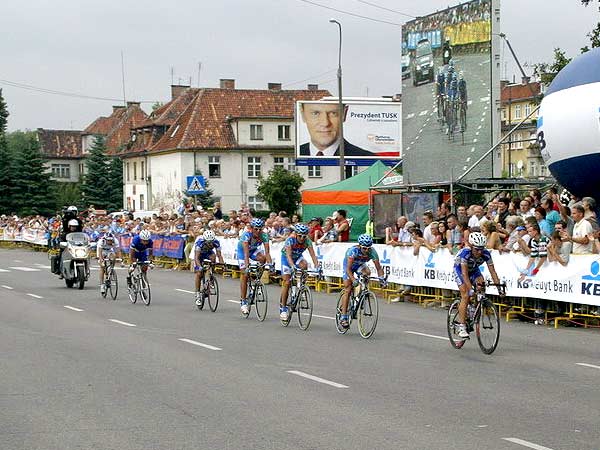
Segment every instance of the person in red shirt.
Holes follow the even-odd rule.
[[[309,230],[309,237],[311,241],[316,242],[323,234],[322,225],[323,219],[319,217],[314,217],[308,222]]]
[[[335,212],[334,215],[335,226],[338,233],[338,242],[348,242],[349,240],[350,229],[350,225],[346,217],[347,213],[346,210],[340,209]]]

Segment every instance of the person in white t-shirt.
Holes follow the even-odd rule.
[[[573,231],[573,235],[568,239],[573,243],[573,247],[572,254],[592,254],[592,243],[587,236],[593,231],[592,225],[584,218],[585,208],[579,204],[573,206],[571,211],[575,224]]]

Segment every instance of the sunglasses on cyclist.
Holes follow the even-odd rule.
[[[369,246],[365,246],[359,245],[360,249],[363,250],[368,250],[372,247]]]
[[[306,238],[307,236],[307,234],[297,234],[295,235],[299,238]]]

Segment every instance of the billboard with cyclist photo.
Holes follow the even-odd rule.
[[[491,65],[492,45],[492,3],[497,0],[474,0],[409,21],[402,28],[402,77],[404,182],[408,184],[449,181],[458,177],[492,147],[492,69]],[[491,155],[468,175],[467,179],[493,176],[492,169],[493,164]]]
[[[339,104],[335,101],[297,101],[296,106],[296,164],[316,166],[339,165],[339,130],[340,120],[343,121],[344,143],[344,154],[347,165],[370,166],[378,160],[386,160],[390,164],[401,158],[401,103],[385,101],[353,102],[345,102],[343,117],[339,117]]]

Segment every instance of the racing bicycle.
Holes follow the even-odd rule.
[[[134,262],[133,265],[134,268],[131,274],[131,286],[128,291],[130,301],[134,304],[137,302],[138,296],[141,298],[145,305],[150,305],[151,299],[151,294],[150,285],[147,278],[147,270],[143,270],[143,268],[153,268],[153,265],[151,261],[145,261],[141,262]]]
[[[266,289],[261,281],[261,278],[266,266],[267,265],[252,261],[247,270],[247,288],[248,312],[245,316],[247,319],[249,316],[253,305],[254,305],[257,317],[259,321],[264,321],[266,317],[268,308],[268,301]]]
[[[103,298],[106,298],[109,291],[112,299],[116,300],[118,292],[118,283],[117,274],[115,268],[115,261],[117,260],[109,255],[109,257],[103,259],[102,265],[103,263],[104,274],[102,283],[105,287],[104,291],[100,291]]]
[[[297,312],[298,321],[299,325],[302,330],[307,330],[311,322],[313,311],[313,300],[310,290],[306,284],[308,277],[312,275],[321,276],[321,272],[309,272],[307,269],[295,268],[291,275],[291,284],[287,304],[289,312],[287,320],[281,320],[282,325],[287,327],[291,321],[293,313]]]
[[[208,300],[209,307],[212,312],[216,312],[219,300],[219,287],[218,282],[214,274],[213,268],[216,264],[209,260],[203,260],[201,268],[202,268],[201,282],[200,286],[199,297],[195,304],[199,310],[203,309],[206,300]]]

